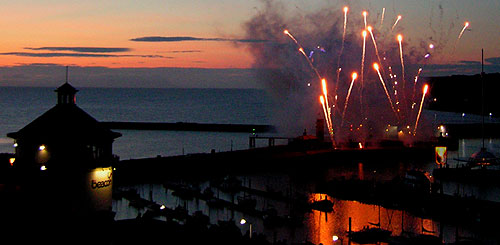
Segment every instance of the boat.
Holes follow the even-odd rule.
[[[331,201],[325,198],[325,199],[318,201],[314,201],[311,203],[309,205],[311,209],[323,212],[332,212],[334,203]]]
[[[365,226],[362,230],[358,231],[352,232],[348,235],[351,241],[361,244],[373,243],[382,242],[387,242],[389,239],[392,233],[391,231],[387,230],[377,227],[371,227]]]

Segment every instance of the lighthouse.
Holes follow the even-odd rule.
[[[79,91],[67,82],[55,90],[57,97],[56,105],[18,131],[6,135],[14,139],[15,157],[14,167],[16,171],[18,180],[25,192],[30,194],[34,207],[48,209],[52,212],[77,217],[87,217],[91,214],[101,211],[111,211],[112,191],[113,163],[118,161],[118,157],[112,154],[112,144],[121,134],[110,130],[103,125],[76,105],[76,93]]]

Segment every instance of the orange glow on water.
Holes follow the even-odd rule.
[[[309,196],[310,201],[316,201],[326,199],[334,201],[334,212],[327,213],[314,210],[310,213],[306,224],[308,232],[308,240],[315,244],[321,243],[325,245],[341,244],[338,242],[334,242],[331,238],[335,235],[342,239],[344,244],[348,244],[347,232],[349,228],[349,216],[351,219],[351,227],[352,231],[357,231],[361,230],[366,226],[375,227],[372,224],[380,223],[381,228],[392,231],[393,236],[400,235],[403,231],[418,234],[422,234],[422,229],[433,232],[435,236],[439,235],[438,225],[431,220],[415,217],[403,211],[390,209],[369,204],[365,204],[355,201],[347,201],[334,199],[327,195],[318,193],[314,193]]]

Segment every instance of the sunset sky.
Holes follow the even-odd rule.
[[[110,73],[117,73],[129,68],[192,68],[243,69],[252,68],[255,59],[249,51],[248,45],[258,45],[262,42],[276,40],[261,40],[248,38],[243,25],[262,10],[268,1],[248,0],[144,0],[140,1],[130,0],[112,1],[98,0],[75,1],[49,0],[45,1],[27,0],[3,0],[0,6],[0,24],[2,36],[0,43],[0,86],[27,85],[53,86],[53,83],[44,84],[45,80],[34,81],[39,77],[51,77],[41,69],[30,69],[34,66],[72,66],[81,68],[106,67]],[[333,11],[338,11],[339,18],[343,17],[342,7],[349,6],[349,24],[362,20],[361,11],[369,11],[368,20],[376,28],[381,21],[381,11],[385,8],[385,26],[391,26],[399,13],[403,16],[396,30],[405,36],[405,45],[418,47],[422,43],[433,43],[440,48],[439,58],[435,58],[432,63],[448,67],[451,73],[470,73],[465,65],[477,65],[481,57],[481,48],[485,49],[487,72],[500,72],[500,2],[496,0],[483,0],[479,1],[461,0],[438,1],[434,0],[376,0],[366,1],[286,0],[280,1],[285,7],[283,16],[312,13],[319,9],[329,8]],[[461,39],[457,38],[466,21],[470,22]],[[31,74],[16,80],[13,74],[23,72]],[[239,79],[235,87],[254,87],[255,83],[244,85]],[[348,25],[348,31],[360,31],[358,27]],[[124,81],[123,86],[130,86],[138,81]],[[191,81],[188,87],[196,87],[196,81]],[[186,69],[190,74],[198,69]],[[55,69],[47,69],[47,73],[53,73]],[[434,75],[430,68],[426,75]],[[51,78],[58,79],[65,74]]]

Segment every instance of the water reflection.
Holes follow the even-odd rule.
[[[391,231],[393,237],[427,235],[436,237],[445,243],[454,243],[458,238],[482,236],[478,228],[465,225],[444,223],[435,217],[423,217],[405,210],[401,207],[388,208],[383,205],[376,205],[353,200],[343,200],[333,194],[318,193],[318,184],[334,180],[353,180],[373,183],[390,181],[396,178],[402,178],[409,170],[420,169],[431,173],[437,166],[433,158],[426,162],[415,162],[410,159],[404,162],[393,159],[383,162],[354,162],[335,165],[328,168],[309,170],[292,175],[272,173],[246,176],[234,176],[241,184],[232,192],[226,191],[207,180],[198,182],[187,183],[180,181],[194,188],[199,192],[209,189],[213,192],[215,197],[235,205],[244,197],[255,199],[255,209],[251,212],[242,211],[228,205],[220,208],[208,205],[208,201],[200,198],[184,199],[174,194],[174,190],[163,184],[147,184],[119,187],[123,190],[135,189],[140,197],[170,208],[183,207],[192,215],[198,210],[209,217],[212,224],[222,221],[232,221],[240,228],[243,234],[249,231],[249,225],[240,225],[239,221],[244,217],[251,224],[253,232],[264,234],[270,242],[287,240],[287,244],[300,243],[307,241],[317,244],[341,244],[332,240],[334,235],[340,237],[345,245],[348,241],[349,217],[351,221],[351,231],[361,231],[365,226],[378,227]],[[114,200],[113,209],[116,213],[115,219],[131,219],[144,215],[148,208],[134,208],[129,200],[123,198]],[[313,210],[296,212],[302,200],[309,203],[325,199],[331,200],[334,204],[332,213]],[[449,160],[456,156],[462,156],[477,151],[481,140],[461,141],[458,151],[450,151]],[[472,192],[488,196],[499,196],[500,188],[490,187],[485,190],[468,189],[462,185],[457,185],[464,192]],[[265,219],[273,212],[283,222],[273,223]],[[499,145],[499,140],[489,140],[488,145],[493,148]],[[292,222],[288,217],[294,217],[302,221],[302,225]],[[165,220],[164,216],[155,218]]]
[[[359,231],[368,226],[375,227],[380,223],[380,228],[388,230],[392,232],[392,236],[398,236],[402,234],[423,234],[439,236],[439,227],[438,223],[430,219],[416,217],[401,210],[387,209],[381,206],[361,203],[357,201],[350,201],[333,199],[335,204],[333,213],[327,213],[318,211],[314,211],[307,216],[307,229],[308,239],[315,244],[335,244],[332,237],[336,235],[344,241],[348,242],[349,218],[351,218],[351,231]],[[315,200],[324,194],[311,194]],[[352,244],[358,244],[353,241]]]

